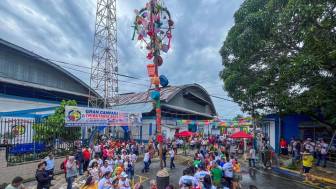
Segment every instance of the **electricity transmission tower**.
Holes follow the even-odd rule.
[[[118,103],[118,67],[117,44],[117,31],[116,8],[116,0],[97,0],[97,6],[95,28],[94,41],[91,67],[90,86],[88,105],[92,107],[101,107],[105,108]],[[95,96],[92,90],[96,91],[101,97]]]

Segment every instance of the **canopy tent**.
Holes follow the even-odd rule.
[[[231,138],[239,139],[243,138],[252,139],[253,137],[253,136],[243,131],[238,131],[240,132],[237,132],[229,136]]]
[[[181,132],[176,134],[175,136],[178,137],[189,137],[194,135],[194,133],[189,131],[183,131]]]

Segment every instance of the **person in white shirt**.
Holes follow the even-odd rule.
[[[255,164],[256,154],[255,150],[252,146],[249,151],[249,167],[253,167],[251,166],[255,167]]]
[[[321,140],[320,147],[321,145],[321,149],[319,153],[317,154],[318,158],[316,165],[319,166],[321,161],[322,161],[323,165],[323,167],[326,167],[326,163],[328,150],[328,144],[323,141],[325,140]]]
[[[194,176],[195,179],[199,182],[203,182],[203,178],[207,175],[209,175],[211,174],[207,171],[205,171],[205,167],[203,163],[202,163],[198,165],[198,169]]]
[[[224,172],[225,178],[225,179],[227,182],[228,186],[231,186],[233,175],[233,165],[231,161],[227,161],[223,166],[223,168],[222,168]]]
[[[131,187],[128,177],[127,179],[128,175],[124,172],[122,172],[120,176],[120,177],[118,185],[119,189],[131,189]]]
[[[134,163],[136,163],[137,159],[137,156],[134,152],[130,157],[131,161]]]
[[[94,158],[95,159],[93,159],[90,161],[88,166],[91,167],[92,167],[93,162],[97,162],[99,167],[101,167],[103,165],[103,161],[101,160],[97,154],[96,154]]]
[[[179,185],[180,189],[187,189],[192,188],[197,186],[198,182],[195,178],[196,177],[191,176],[192,172],[190,168],[183,170],[183,175],[179,180]]]
[[[104,164],[100,169],[100,175],[102,176],[107,172],[113,172],[113,168],[112,170],[111,168],[108,164],[108,162],[109,161],[105,160]]]
[[[175,168],[174,159],[175,155],[175,151],[171,148],[169,151],[170,157],[170,169],[171,169]]]
[[[144,163],[144,167],[142,171],[142,173],[150,171],[149,170],[149,165],[150,155],[148,149],[144,155],[144,161],[143,159]]]

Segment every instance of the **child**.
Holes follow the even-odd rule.
[[[310,172],[311,166],[312,168],[314,158],[313,157],[311,153],[309,153],[307,149],[306,149],[302,155],[303,155],[302,160],[303,166],[303,170],[305,177],[305,182],[307,182],[311,180],[309,172]]]

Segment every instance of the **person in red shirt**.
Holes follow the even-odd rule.
[[[283,137],[280,141],[280,147],[282,156],[283,155],[287,155],[288,153],[287,147],[287,143],[285,139]]]
[[[84,161],[83,170],[86,171],[87,171],[91,156],[91,154],[87,147],[85,149],[84,147],[83,153],[83,157]]]
[[[66,155],[65,159],[62,163],[60,168],[63,169],[65,177],[66,180],[66,166],[69,156],[70,155]]]

